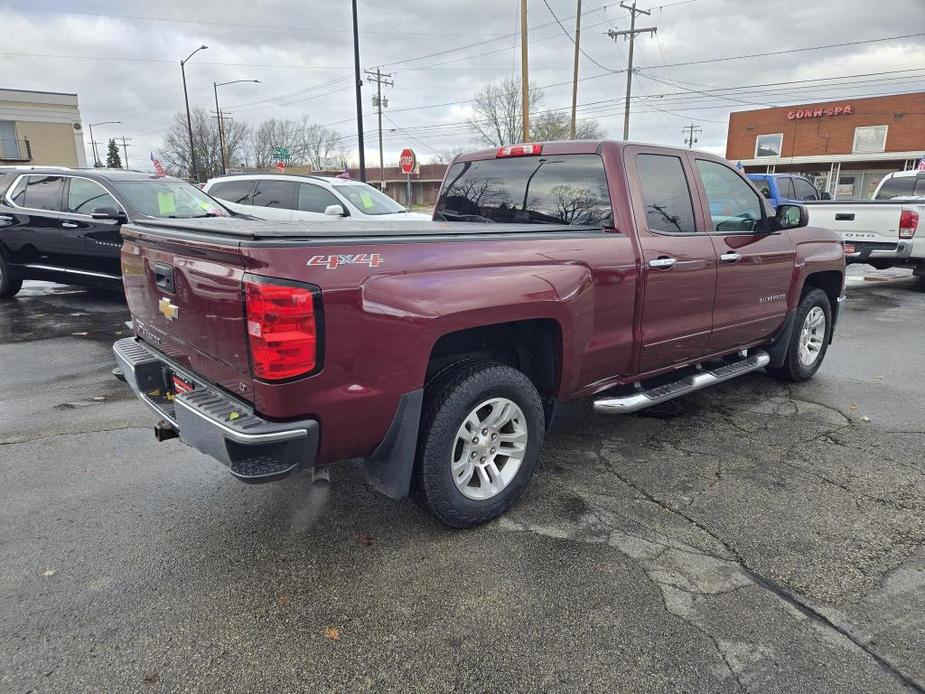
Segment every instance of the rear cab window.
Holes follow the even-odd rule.
[[[436,206],[434,218],[438,220],[504,223],[538,223],[603,227],[613,226],[613,212],[602,159],[596,154],[532,156],[492,159],[455,163],[448,172]]]
[[[918,175],[914,176],[893,176],[883,182],[876,196],[876,200],[887,200],[895,198],[910,197],[925,197],[925,175]]]
[[[653,231],[676,233],[697,233],[691,193],[681,160],[678,156],[655,154],[637,154],[635,160],[636,170],[642,196],[645,206],[647,227]]]

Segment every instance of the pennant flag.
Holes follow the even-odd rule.
[[[739,160],[736,165],[735,168],[740,171],[744,171],[744,167],[741,161],[742,160]]]
[[[336,178],[343,179],[350,179],[351,177],[346,165],[345,164],[343,172],[337,175]]]
[[[156,173],[156,175],[161,177],[166,176],[166,171],[162,164],[155,156],[153,152],[150,153],[150,158],[154,166]]]
[[[919,161],[916,170],[921,171],[925,171],[925,156],[923,156]]]

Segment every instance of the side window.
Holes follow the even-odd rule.
[[[14,198],[17,205],[34,209],[54,211],[60,211],[64,184],[64,179],[59,176],[36,176],[29,176],[24,193],[24,199],[19,197]],[[16,191],[17,197],[21,192]]]
[[[761,199],[745,182],[737,173],[730,168],[716,162],[699,159],[695,161],[703,183],[712,221],[712,230],[721,232],[744,231],[755,231],[763,228],[763,204]]]
[[[240,204],[250,204],[251,193],[254,187],[254,180],[232,180],[228,181],[219,182],[210,187],[207,193],[213,197],[225,200],[229,202]]]
[[[758,180],[752,180],[755,184],[762,196],[768,199],[772,198],[772,193],[769,180],[767,179],[760,179]]]
[[[260,180],[255,191],[253,204],[257,206],[292,210],[296,209],[298,183],[291,181]]]
[[[317,185],[304,183],[299,185],[298,209],[302,211],[315,212],[323,213],[328,205],[341,205],[346,211],[346,206],[331,193],[327,190]]]
[[[696,233],[691,194],[680,157],[664,155],[640,154],[636,158],[636,166],[646,211],[647,227],[652,230],[659,231]]]
[[[112,208],[117,210],[121,209],[116,200],[101,186],[96,182],[81,178],[69,178],[66,208],[66,212],[88,215],[101,208]]]
[[[778,177],[777,181],[779,197],[787,199],[794,199],[795,197],[792,178],[788,176]]]
[[[795,199],[802,201],[809,200],[818,200],[817,190],[807,181],[801,178],[795,178],[793,179],[795,190]]]
[[[16,206],[23,207],[25,206],[25,194],[28,181],[28,177],[21,177],[19,180],[9,193],[9,198]]]

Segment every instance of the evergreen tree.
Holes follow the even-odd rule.
[[[106,164],[106,168],[122,168],[122,164],[119,149],[115,139],[110,139],[108,145]]]

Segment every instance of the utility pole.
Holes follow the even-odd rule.
[[[94,167],[97,168],[103,165],[100,159],[97,146],[100,142],[95,141],[93,134],[93,125],[97,126],[113,124],[121,124],[121,121],[105,121],[107,122],[88,123],[91,141],[91,149],[94,156]]]
[[[378,119],[378,137],[379,153],[380,175],[380,189],[385,193],[385,183],[383,153],[382,108],[388,106],[388,100],[383,101],[381,89],[383,85],[388,86],[394,86],[394,81],[391,80],[392,75],[381,73],[381,69],[378,66],[374,72],[366,69],[365,74],[371,80],[375,80],[377,88],[377,94],[373,99],[373,105],[377,107]]]
[[[629,140],[630,105],[633,70],[634,42],[636,34],[647,33],[654,36],[657,31],[656,27],[635,28],[636,14],[650,15],[652,13],[647,10],[637,9],[635,0],[631,6],[621,2],[620,7],[630,12],[630,29],[621,31],[608,30],[608,36],[615,40],[621,36],[629,40],[627,80],[625,99],[624,127],[623,140]]]
[[[580,40],[581,12],[581,0],[577,0],[576,23],[574,42],[574,56],[571,115],[570,132],[570,140],[576,140],[576,119],[578,78],[579,66]]]
[[[522,89],[522,142],[528,142],[530,138],[529,115],[529,91],[528,56],[528,45],[527,0],[521,0],[521,10],[520,14],[521,26],[521,51],[522,73],[521,77]]]
[[[124,167],[127,171],[129,168],[127,152],[127,146],[133,146],[126,143],[133,138],[127,138],[123,135],[121,138],[123,153],[123,161]]]
[[[361,91],[362,86],[359,47],[358,29],[357,0],[352,0],[352,11],[354,50],[355,72],[356,112],[359,155],[359,164],[360,178],[362,182],[366,182],[365,147],[364,143],[363,126],[362,100]]]
[[[698,142],[698,136],[702,131],[702,127],[692,123],[691,124],[682,128],[682,133],[687,133],[684,141],[688,146],[690,150],[693,144]]]

